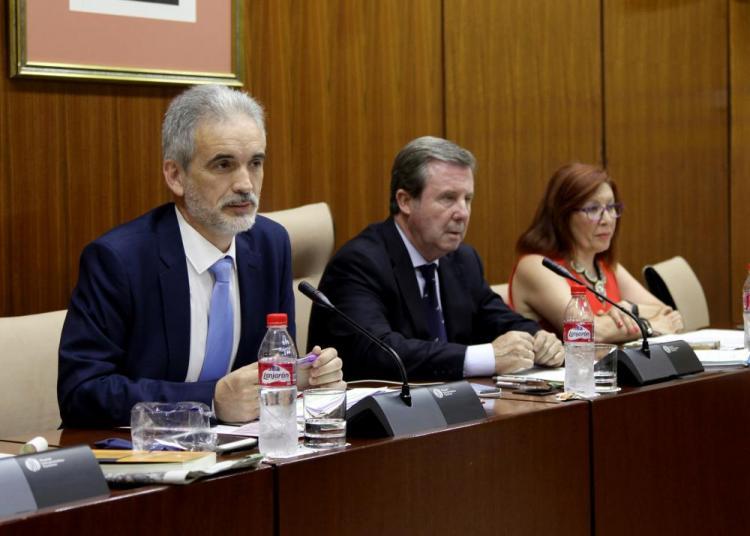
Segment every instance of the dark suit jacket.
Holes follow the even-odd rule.
[[[131,407],[139,401],[199,401],[211,405],[216,381],[186,383],[190,343],[190,299],[186,259],[173,204],[169,203],[112,230],[85,247],[81,255],[79,279],[72,296],[60,343],[58,382],[58,399],[64,426],[82,426],[97,427],[129,424]],[[291,284],[291,253],[288,235],[282,226],[258,215],[254,228],[236,236],[236,245],[241,317],[241,334],[234,369],[257,361],[257,352],[265,332],[265,314],[275,312],[287,312],[291,331],[294,335],[294,301]]]
[[[397,230],[393,218],[385,221],[371,225],[340,249],[328,264],[320,283],[320,289],[335,305],[377,337],[394,348],[404,361],[410,380],[429,379],[449,380],[462,378],[466,346],[490,342],[507,331],[516,330],[534,333],[540,329],[538,324],[515,313],[489,287],[484,278],[482,263],[476,251],[464,243],[454,252],[439,258],[439,272],[441,300],[448,339],[448,343],[430,341],[416,276],[407,250]],[[310,323],[309,339],[324,346],[335,346],[343,360],[345,380],[368,378],[397,378],[398,372],[390,357],[338,318],[320,307],[313,307]]]

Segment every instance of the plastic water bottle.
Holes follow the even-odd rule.
[[[744,333],[744,345],[746,350],[750,351],[750,264],[747,264],[746,268],[748,273],[743,286],[743,311]]]
[[[595,354],[594,339],[594,317],[585,294],[585,286],[573,285],[571,291],[571,298],[565,310],[563,329],[563,336],[565,351],[565,390],[581,394],[585,396],[593,396],[595,392],[594,369]]]
[[[296,380],[296,370],[297,352],[293,341],[287,330],[287,315],[283,313],[267,314],[267,325],[268,329],[259,349],[258,360],[260,391],[260,424],[259,449],[262,454],[271,457],[281,457],[296,454],[298,441],[296,406],[297,393]]]

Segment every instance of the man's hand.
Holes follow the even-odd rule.
[[[221,378],[216,384],[214,398],[214,408],[217,418],[224,422],[248,422],[258,417],[259,411],[258,363],[253,363],[236,370]]]
[[[513,373],[533,367],[535,353],[534,350],[534,338],[529,334],[525,332],[515,331],[510,331],[495,339],[492,343],[495,356],[495,369],[496,373],[500,374]]]
[[[299,389],[303,390],[309,387],[346,388],[346,383],[342,381],[343,376],[342,367],[342,360],[338,357],[337,350],[331,347],[323,350],[317,345],[311,351],[319,356],[309,367],[299,367],[297,371],[297,384]]]
[[[564,353],[562,343],[554,334],[544,330],[540,330],[534,335],[533,348],[535,356],[534,360],[536,364],[548,367],[557,367],[563,364],[564,358]]]

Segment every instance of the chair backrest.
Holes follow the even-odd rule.
[[[508,288],[509,290],[509,283],[504,283],[502,284],[497,284],[491,285],[491,289],[501,297],[506,304],[508,303],[509,295]]]
[[[0,432],[2,436],[7,437],[34,432],[57,429],[61,422],[57,399],[58,350],[62,328],[67,310],[23,316],[0,318],[0,365],[3,369],[0,373]]]
[[[650,291],[662,301],[678,310],[683,317],[684,329],[690,331],[705,327],[710,324],[708,305],[702,286],[695,273],[683,257],[677,256],[672,258],[643,268],[643,274]]]
[[[334,227],[331,213],[327,203],[316,203],[280,211],[265,213],[265,216],[279,223],[285,227],[290,237],[292,256],[292,266],[294,282],[295,305],[296,341],[300,352],[306,351],[308,326],[312,302],[298,291],[297,285],[303,279],[317,286],[334,247]]]

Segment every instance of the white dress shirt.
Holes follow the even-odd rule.
[[[190,348],[188,369],[185,382],[195,382],[199,378],[205,355],[208,324],[208,316],[214,281],[209,269],[218,260],[226,256],[231,256],[233,269],[230,281],[230,295],[234,318],[233,343],[228,372],[232,367],[238,349],[241,325],[235,239],[233,239],[227,252],[222,252],[190,225],[175,206],[179,228],[186,257],[190,294]]]
[[[467,346],[465,356],[463,371],[463,377],[488,376],[495,374],[495,364],[494,351],[491,343],[472,345]],[[424,294],[425,281],[418,267],[426,264],[430,264],[418,251],[408,238],[400,227],[398,223],[394,221],[397,229],[407,249],[412,263],[419,287],[420,295]],[[442,305],[440,291],[440,283],[438,270],[435,274],[437,289],[437,294],[438,304],[442,314]],[[439,266],[439,259],[432,261]]]

